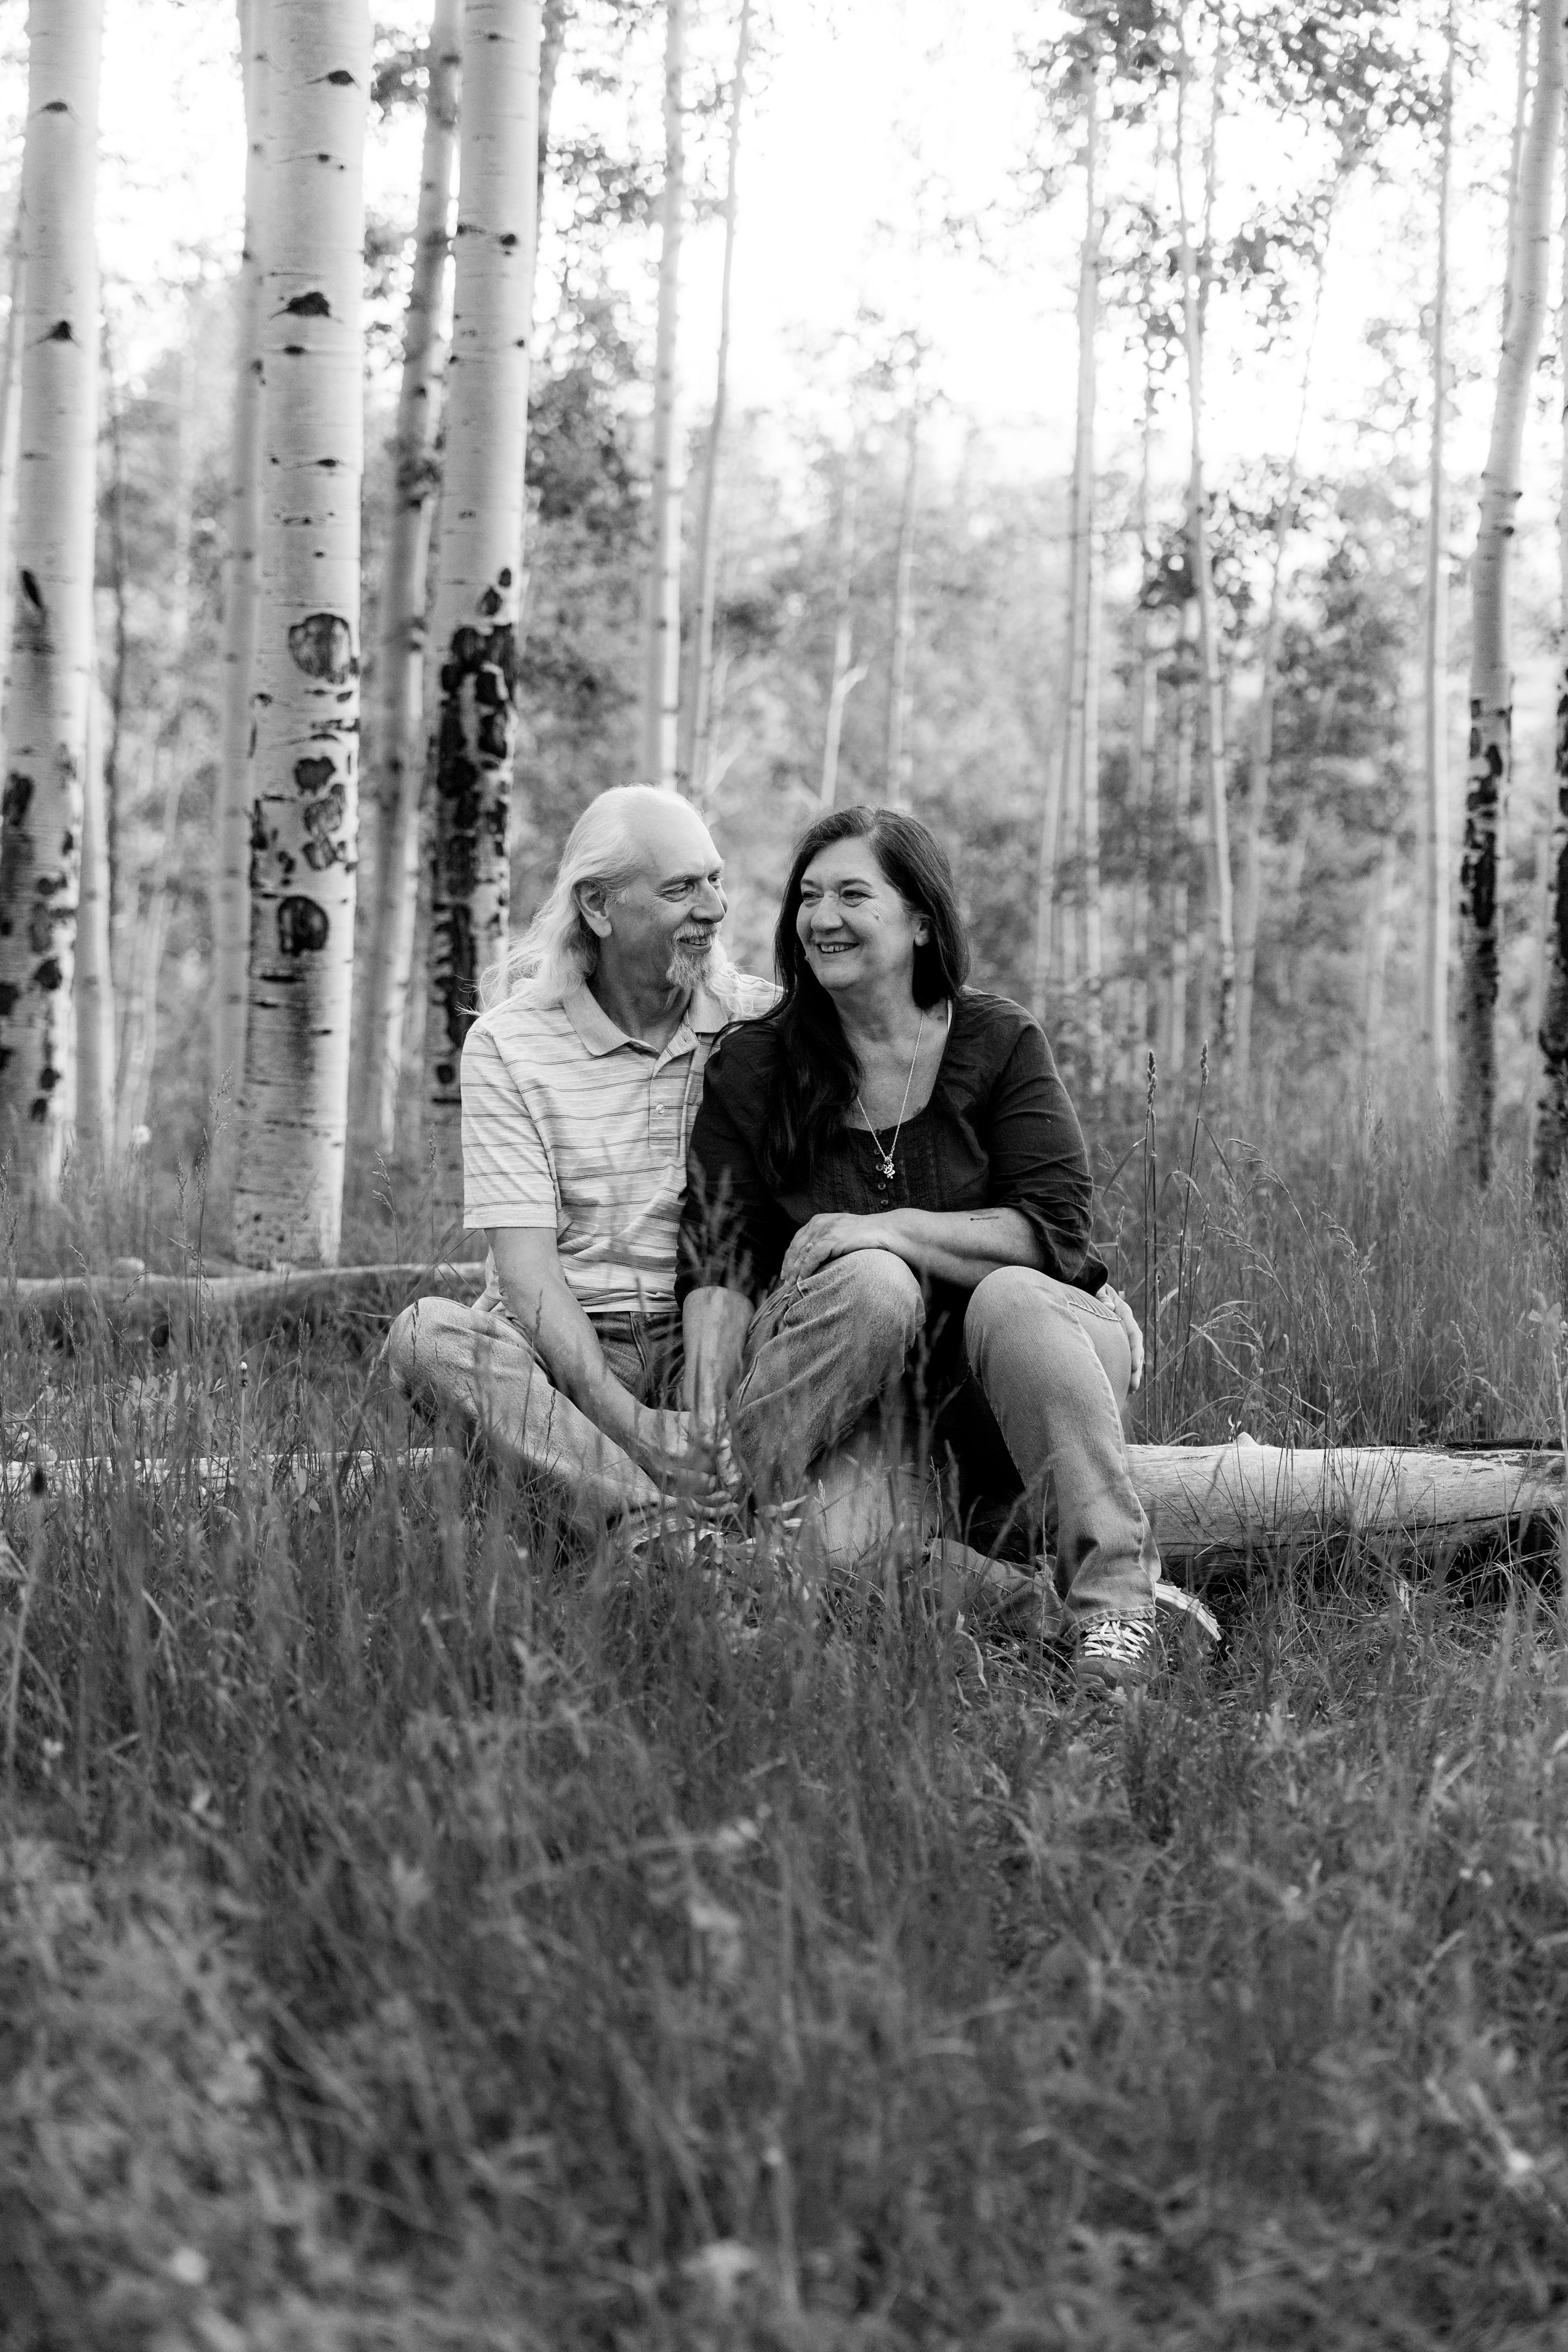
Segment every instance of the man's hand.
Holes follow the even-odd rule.
[[[781,1262],[779,1280],[784,1283],[803,1281],[831,1260],[860,1250],[885,1249],[903,1256],[900,1236],[891,1220],[879,1215],[826,1212],[814,1216],[795,1234]]]
[[[679,1494],[700,1495],[711,1492],[716,1482],[711,1448],[701,1442],[689,1413],[671,1410],[639,1407],[634,1418],[632,1442],[628,1449],[642,1469],[659,1486]]]

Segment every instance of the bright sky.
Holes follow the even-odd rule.
[[[869,300],[893,328],[920,325],[934,344],[928,379],[942,394],[951,446],[977,419],[999,471],[1060,472],[1068,464],[1073,386],[1072,277],[1082,202],[1076,170],[1049,214],[1024,216],[1018,172],[1033,131],[1033,98],[1016,57],[1050,21],[1037,0],[994,0],[956,11],[948,0],[773,0],[742,152],[742,220],[737,266],[732,383],[735,402],[832,427],[841,406],[832,364],[807,361]],[[101,254],[125,364],[143,367],[176,323],[167,288],[195,270],[231,267],[237,254],[244,152],[233,0],[106,0],[100,196]],[[1418,383],[1421,351],[1410,328],[1430,289],[1433,228],[1428,160],[1413,136],[1397,154],[1392,185],[1360,192],[1339,226],[1321,338],[1308,465],[1386,456],[1362,430],[1382,368],[1366,346],[1367,323],[1382,316],[1404,322],[1403,352]],[[1459,471],[1479,467],[1489,409],[1481,367],[1494,333],[1499,201],[1469,160],[1492,168],[1512,91],[1512,57],[1500,0],[1465,12],[1488,72],[1465,97],[1456,189],[1456,280],[1462,310],[1454,462]],[[1215,465],[1287,448],[1298,395],[1301,348],[1293,330],[1263,359],[1248,326],[1224,299],[1216,305],[1207,398]],[[1240,90],[1224,149],[1225,215],[1236,225],[1289,175],[1300,137],[1256,122]],[[689,236],[685,296],[687,392],[697,412],[709,397],[721,235],[712,222]],[[412,216],[418,127],[406,120],[370,139],[366,196],[380,212]],[[25,0],[0,0],[0,129],[14,171],[22,125]],[[1102,405],[1126,436],[1137,413],[1136,376],[1113,321],[1102,338]],[[693,0],[695,67],[721,78],[732,47],[732,0]],[[986,258],[915,230],[921,211],[985,219]],[[569,44],[556,100],[559,129],[605,118],[605,100],[584,96]],[[658,51],[642,49],[629,112],[651,148],[657,136]],[[640,310],[651,315],[652,237],[628,239],[619,266]],[[1545,418],[1523,524],[1555,503],[1555,471]],[[1115,423],[1101,441],[1105,463],[1119,456]]]

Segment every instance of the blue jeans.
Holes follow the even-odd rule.
[[[879,1549],[898,1522],[897,1465],[910,1460],[912,1421],[919,1429],[914,1452],[929,1451],[930,1425],[918,1396],[925,1305],[919,1279],[894,1254],[867,1249],[835,1259],[801,1283],[777,1287],[753,1316],[731,1417],[735,1446],[760,1496],[777,1500],[804,1494],[825,1568],[842,1574]],[[1159,1561],[1153,1536],[1128,1476],[1121,1411],[1131,1374],[1128,1339],[1111,1306],[1034,1270],[1006,1266],[985,1276],[970,1296],[962,1333],[963,1362],[1000,1433],[1026,1500],[1037,1511],[1048,1475],[1056,1486],[1058,1570],[1068,1617],[1082,1622],[1106,1614],[1152,1620]]]

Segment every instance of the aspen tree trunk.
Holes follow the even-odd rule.
[[[1154,761],[1158,730],[1158,684],[1151,646],[1151,615],[1143,596],[1151,573],[1149,537],[1154,399],[1152,356],[1146,346],[1144,398],[1138,499],[1139,593],[1132,617],[1128,803],[1135,840],[1129,929],[1128,1041],[1131,1055],[1131,1082],[1137,1085],[1142,1074],[1149,1020],[1148,957]]]
[[[661,232],[650,496],[652,533],[645,608],[643,703],[643,780],[673,790],[679,782],[681,532],[683,478],[678,406],[679,269],[685,215],[684,109],[683,94],[687,0],[666,0],[666,43],[664,79],[665,181],[661,203]]]
[[[71,1024],[83,787],[92,676],[92,600],[99,331],[94,213],[102,0],[32,0],[23,182],[28,243],[16,548],[18,579],[0,845],[0,1143],[52,1187],[58,1181],[73,1079]]]
[[[719,540],[715,526],[718,478],[726,411],[733,260],[738,214],[738,170],[745,78],[751,41],[752,0],[742,0],[729,121],[721,292],[714,397],[700,498],[696,558],[698,601],[692,639],[689,685],[684,713],[688,739],[683,765],[692,797],[700,803],[703,797],[709,751]]]
[[[1362,1083],[1364,1092],[1371,1089],[1377,1072],[1381,1054],[1387,962],[1391,934],[1393,905],[1398,866],[1398,843],[1393,833],[1384,838],[1369,888],[1362,994]]]
[[[1204,691],[1206,800],[1218,971],[1217,1033],[1222,1068],[1229,1062],[1235,1034],[1235,951],[1233,895],[1228,840],[1223,689],[1214,587],[1207,540],[1207,505],[1203,451],[1203,382],[1204,294],[1198,257],[1194,254],[1185,190],[1184,112],[1190,69],[1184,16],[1177,89],[1175,165],[1179,218],[1179,262],[1190,401],[1191,445],[1188,492],[1188,543],[1198,614],[1198,643]],[[1224,66],[1223,50],[1215,64],[1212,121],[1207,146],[1203,268],[1211,249],[1217,138]]]
[[[1242,843],[1241,880],[1237,907],[1235,1046],[1231,1077],[1237,1107],[1247,1105],[1251,1080],[1251,1038],[1261,897],[1262,843],[1271,790],[1274,728],[1280,647],[1283,635],[1283,578],[1285,549],[1292,528],[1327,254],[1327,236],[1318,255],[1311,323],[1303,364],[1300,395],[1284,493],[1275,518],[1272,538],[1269,596],[1261,654],[1258,698]]]
[[[542,0],[537,117],[537,152],[535,239],[537,248],[538,218],[542,208],[549,145],[549,133],[554,89],[568,23],[573,14],[572,0]],[[531,284],[535,272],[531,269]]]
[[[1446,45],[1439,129],[1437,247],[1432,345],[1432,413],[1428,467],[1428,499],[1422,662],[1424,756],[1420,1031],[1425,1083],[1434,1107],[1445,1104],[1448,1094],[1447,986],[1450,877],[1447,676],[1448,632],[1448,572],[1447,537],[1446,425],[1448,397],[1447,372],[1448,253],[1452,167],[1455,28],[1452,0],[1446,14]]]
[[[10,256],[8,312],[3,352],[0,355],[0,643],[9,662],[16,597],[12,555],[15,529],[19,446],[21,366],[25,314],[25,210],[18,196]]]
[[[1535,94],[1521,162],[1511,261],[1511,298],[1498,372],[1490,441],[1482,479],[1479,528],[1473,572],[1469,747],[1458,903],[1460,986],[1458,1017],[1457,1105],[1459,1142],[1470,1173],[1483,1188],[1490,1179],[1496,1079],[1495,1013],[1499,980],[1498,836],[1500,809],[1510,778],[1512,695],[1510,639],[1510,574],[1523,431],[1545,306],[1552,177],[1562,110],[1563,58],[1561,0],[1546,0],[1541,10]]]
[[[1542,944],[1542,1006],[1538,1037],[1542,1059],[1532,1146],[1532,1181],[1537,1212],[1558,1223],[1563,1213],[1563,1172],[1568,1137],[1568,385],[1564,385],[1562,408],[1562,462],[1558,526],[1560,583],[1560,641],[1551,819],[1545,845],[1545,911]],[[1566,205],[1560,331],[1568,338],[1568,209]]]
[[[1182,636],[1177,656],[1173,803],[1174,841],[1172,866],[1168,1015],[1165,1061],[1167,1083],[1179,1100],[1185,1067],[1190,950],[1189,914],[1194,772],[1194,623],[1197,618],[1195,599],[1182,605]]]
[[[410,981],[420,846],[418,815],[426,758],[423,722],[426,577],[437,488],[443,292],[450,244],[450,207],[457,147],[462,0],[436,0],[427,48],[427,89],[414,267],[405,315],[404,355],[394,443],[395,506],[383,583],[378,678],[378,828],[366,981],[356,1126],[386,1152],[394,1148],[405,1009]]]
[[[836,802],[843,718],[848,695],[866,675],[865,665],[853,665],[853,586],[858,500],[860,456],[858,437],[852,439],[843,459],[839,490],[836,555],[836,621],[818,805],[825,812],[832,809]]]
[[[363,469],[362,375],[363,165],[371,30],[364,0],[271,0],[272,88],[263,314],[264,455],[256,669],[250,958],[235,1229],[237,1253],[246,1263],[335,1263],[341,1229],[347,1106],[358,794],[360,498]]]
[[[116,1023],[110,970],[102,698],[95,683],[89,694],[87,747],[84,763],[81,868],[75,988],[77,1060],[76,1137],[78,1154],[91,1166],[106,1167],[114,1153]]]
[[[434,632],[441,694],[429,735],[434,816],[429,990],[426,1024],[426,1114],[433,1134],[437,1207],[455,1213],[461,1200],[460,1060],[482,971],[505,948],[510,908],[508,832],[516,730],[516,674],[537,181],[537,109],[541,26],[538,0],[467,0],[463,36],[463,96],[452,346],[447,371],[446,449]]]
[[[1090,1092],[1098,1097],[1104,1086],[1099,798],[1099,701],[1102,596],[1101,552],[1090,536],[1089,577],[1086,608],[1079,868],[1081,900],[1080,970],[1083,987],[1082,1026]]]
[[[905,457],[896,562],[886,741],[885,795],[888,805],[900,808],[907,802],[911,763],[908,737],[910,709],[910,667],[913,628],[912,596],[920,446],[920,398],[918,375],[911,389],[905,436]]]
[[[115,369],[110,320],[106,305],[101,320],[102,388],[110,466],[109,510],[111,586],[114,607],[114,640],[105,751],[105,777],[109,852],[111,948],[117,977],[124,976],[127,911],[121,888],[121,819],[130,797],[123,782],[129,652],[128,609],[128,564],[125,522],[125,472],[121,403]]]
[[[261,351],[268,117],[271,74],[269,21],[273,0],[239,0],[247,150],[244,239],[237,309],[234,404],[229,465],[221,679],[221,731],[215,817],[215,868],[212,888],[212,989],[211,1087],[229,1099],[215,1156],[212,1188],[219,1222],[226,1221],[234,1177],[234,1116],[244,1060],[248,952],[252,695],[257,649],[258,541],[261,525],[263,363]]]
[[[1071,657],[1067,684],[1067,730],[1058,845],[1068,851],[1070,878],[1063,919],[1057,935],[1060,981],[1081,980],[1088,994],[1094,985],[1087,961],[1089,923],[1088,854],[1089,703],[1096,688],[1091,681],[1098,664],[1098,616],[1090,614],[1095,587],[1097,336],[1100,272],[1103,224],[1098,201],[1099,113],[1098,68],[1092,65],[1083,91],[1085,213],[1077,298],[1078,365],[1074,459],[1069,514],[1068,637]],[[1097,1068],[1092,1043],[1093,1013],[1086,1003],[1081,1013],[1091,1071]]]
[[[172,564],[158,699],[161,709],[153,759],[154,782],[161,767],[164,780],[158,856],[126,959],[122,1055],[118,1092],[121,1149],[128,1150],[132,1135],[147,1121],[156,1052],[159,982],[176,859],[178,814],[184,779],[184,712],[187,684],[184,673],[190,619],[190,554],[193,536],[195,397],[194,350],[188,332],[179,373]]]

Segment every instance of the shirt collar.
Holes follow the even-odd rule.
[[[584,981],[563,995],[562,1007],[588,1054],[595,1058],[605,1056],[624,1046],[646,1053],[648,1049],[619,1030],[599,1004]],[[671,1046],[685,1028],[703,1036],[717,1035],[733,1018],[715,992],[705,982],[697,982],[679,1026],[670,1038]]]

